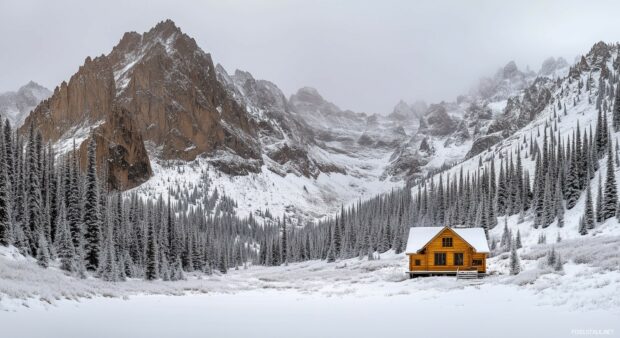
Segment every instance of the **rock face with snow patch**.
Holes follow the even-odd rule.
[[[32,125],[38,128],[45,140],[55,142],[64,141],[69,142],[77,137],[78,130],[87,135],[94,135],[97,139],[97,161],[100,169],[108,171],[109,186],[114,189],[126,189],[135,187],[148,179],[152,173],[140,131],[132,121],[132,113],[115,107],[115,97],[116,87],[112,71],[107,57],[101,56],[94,59],[88,58],[76,74],[72,76],[68,83],[64,82],[56,88],[52,96],[42,102],[26,119],[20,131],[24,132]],[[80,151],[82,163],[86,161],[86,149],[89,137],[84,137],[76,146]]]
[[[107,116],[105,122],[92,130],[91,137],[95,138],[96,146],[96,157],[98,161],[100,171],[105,172],[109,189],[121,191],[138,186],[150,178],[152,174],[149,158],[141,134],[137,131],[137,126],[131,114],[125,108],[115,105]],[[79,149],[82,168],[86,168],[88,142],[83,142]]]
[[[484,99],[495,101],[505,99],[513,95],[517,92],[527,87],[531,81],[535,78],[536,74],[530,71],[523,71],[519,70],[514,61],[510,61],[503,68],[498,70],[495,76],[481,79],[479,83],[478,88],[474,91],[474,95],[479,96]]]
[[[255,160],[260,164],[260,151],[256,139],[256,128],[243,109],[229,94],[217,79],[216,70],[210,55],[202,51],[193,39],[183,33],[171,20],[160,23],[144,34],[127,33],[107,57],[110,61],[116,85],[116,98],[121,105],[134,114],[137,125],[145,140],[152,143],[157,149],[159,158],[190,160],[203,153],[213,154],[221,150],[229,151],[244,158]],[[259,171],[259,165],[248,165],[241,168],[226,168],[227,164],[226,157],[222,157],[217,164],[232,172]]]
[[[89,127],[103,120],[111,110],[115,96],[115,86],[114,79],[107,57],[101,56],[94,59],[86,58],[84,65],[80,67],[77,73],[68,82],[62,82],[60,86],[56,87],[52,96],[40,103],[37,107],[26,119],[22,130],[26,130],[33,124],[42,134],[44,140],[58,141],[67,132],[74,127],[79,126]]]

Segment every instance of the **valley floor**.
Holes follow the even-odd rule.
[[[407,279],[403,272],[406,265],[404,256],[388,253],[373,261],[350,259],[330,264],[314,261],[277,267],[249,267],[203,278],[197,275],[188,275],[187,280],[178,282],[148,282],[135,280],[119,283],[108,283],[92,278],[81,280],[66,276],[54,268],[43,270],[30,260],[4,248],[0,252],[0,326],[5,337],[83,337],[87,333],[89,337],[288,337],[372,337],[397,336],[447,337],[451,335],[483,337],[568,337],[584,335],[618,336],[620,332],[617,319],[620,315],[620,271],[587,264],[566,263],[563,273],[552,272],[540,267],[535,248],[522,255],[524,271],[516,277],[504,275],[508,259],[503,254],[489,260],[489,270],[497,273],[477,281],[460,281],[452,277],[438,277]],[[560,252],[565,246],[575,252],[580,243],[567,241],[556,247]],[[605,237],[605,245],[618,246],[620,239]]]
[[[375,295],[361,297],[351,294],[330,297],[322,294],[310,294],[273,290],[244,291],[237,294],[218,293],[182,296],[134,296],[126,300],[115,298],[98,298],[81,302],[64,301],[47,308],[41,306],[0,313],[0,326],[5,337],[85,337],[163,337],[429,337],[564,337],[579,336],[578,330],[601,329],[617,330],[617,315],[603,310],[572,311],[566,307],[538,306],[538,297],[533,293],[515,290],[514,287],[496,285],[482,288],[463,288],[445,294],[439,291],[392,295],[387,297]]]

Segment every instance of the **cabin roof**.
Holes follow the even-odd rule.
[[[447,227],[411,227],[409,233],[405,254],[414,254],[425,247],[428,243]],[[476,228],[449,228],[453,231],[465,241],[473,247],[476,252],[481,253],[489,253],[489,248],[486,236],[483,228],[478,227]]]

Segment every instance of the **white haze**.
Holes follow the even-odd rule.
[[[173,2],[169,1],[20,1],[0,1],[0,92],[16,89],[31,79],[51,89],[71,76],[86,57],[108,53],[126,31],[144,32],[163,19],[171,18],[206,51],[230,71],[238,68],[250,71],[256,77],[274,81],[288,96],[305,85],[316,87],[328,99],[345,108],[361,111],[387,113],[400,98],[410,101],[421,99],[431,102],[454,99],[457,94],[466,92],[480,76],[490,74],[510,60],[515,60],[519,67],[537,70],[544,59],[550,56],[562,56],[572,63],[575,56],[584,53],[597,41],[614,42],[620,40],[619,2],[611,1],[451,1],[198,1]]]

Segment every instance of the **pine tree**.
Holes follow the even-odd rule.
[[[41,227],[42,220],[41,213],[42,208],[41,197],[41,190],[39,178],[40,176],[38,164],[38,154],[36,149],[34,128],[31,125],[29,132],[29,138],[27,152],[27,230],[30,235],[30,250],[38,255],[38,244],[43,243],[40,239],[40,235],[43,235],[43,230]],[[47,248],[43,248],[45,249],[40,251],[47,251]]]
[[[592,203],[592,199],[590,186],[588,181],[588,184],[586,190],[586,198],[584,214],[584,223],[586,228],[589,229],[593,229],[595,224],[595,219],[593,207]]]
[[[10,201],[10,185],[7,173],[6,152],[4,149],[4,137],[0,136],[0,245],[7,246],[12,244],[11,210]]]
[[[81,258],[83,257],[82,248],[83,238],[81,202],[79,183],[79,171],[77,161],[77,153],[74,144],[72,153],[65,169],[65,205],[67,212],[67,221],[72,237],[74,247],[76,251],[76,255]]]
[[[580,182],[580,162],[579,160],[580,154],[579,150],[580,146],[577,142],[578,136],[573,137],[573,142],[572,153],[570,161],[570,166],[566,180],[566,192],[565,190],[566,208],[571,209],[575,206],[580,195],[581,189]]]
[[[288,250],[287,230],[286,217],[285,215],[283,218],[282,230],[281,241],[281,250],[282,260],[284,264],[288,264],[288,253],[287,248]],[[337,228],[334,232],[339,233],[338,229]]]
[[[547,254],[547,264],[549,267],[553,267],[556,261],[556,254],[555,249],[553,246],[552,248]]]
[[[146,252],[146,276],[145,274],[147,280],[154,280],[158,278],[158,255],[157,240],[153,222],[153,216],[149,214],[148,227],[147,243]]]
[[[560,254],[558,254],[554,265],[553,267],[556,272],[560,272],[564,271],[563,264],[564,266],[564,263]]]
[[[76,261],[76,253],[66,219],[66,212],[64,202],[61,202],[58,214],[56,239],[57,245],[57,254],[61,262],[61,269],[71,272],[77,272],[79,266]]]
[[[579,221],[579,225],[578,230],[581,235],[585,235],[588,233],[586,225],[584,218],[584,216],[581,216]]]
[[[96,271],[99,266],[99,262],[101,235],[101,218],[99,208],[99,186],[97,180],[96,157],[96,145],[94,135],[91,135],[91,139],[88,146],[88,156],[87,171],[85,191],[84,215],[83,220],[85,228],[85,254],[86,266],[88,270]]]
[[[597,197],[596,196],[595,212],[595,216],[596,222],[602,222],[603,220],[603,200],[602,185],[602,181],[600,173],[598,176]]]
[[[117,265],[113,229],[113,224],[107,224],[105,233],[103,237],[103,246],[100,259],[99,270],[99,275],[103,280],[108,281],[118,281],[121,274]]]
[[[557,219],[557,226],[561,228],[564,226],[564,220],[565,210],[563,197],[560,178],[556,181],[555,190],[555,199],[556,199],[555,203]]]
[[[522,244],[520,232],[518,229],[517,231],[515,243],[517,249],[518,249],[522,248]]]
[[[608,150],[607,167],[607,171],[604,194],[603,199],[603,207],[601,213],[601,220],[603,221],[608,219],[616,215],[618,204],[617,190],[615,176],[614,163],[611,142],[607,148]]]
[[[614,100],[613,111],[613,115],[612,122],[615,133],[616,132],[620,131],[620,86],[617,86]]]
[[[219,271],[223,274],[225,274],[227,273],[227,269],[226,256],[225,252],[220,252],[220,258],[218,267]],[[279,263],[278,264],[279,266]]]
[[[50,258],[47,243],[43,234],[39,234],[38,237],[37,251],[36,254],[37,264],[42,267],[45,268],[49,267]]]
[[[327,259],[327,263],[332,263],[336,261],[333,245],[330,245],[329,250],[328,248]]]
[[[512,275],[516,275],[520,273],[521,271],[520,261],[516,250],[516,246],[514,245],[513,245],[511,250],[510,257],[510,261],[509,265],[510,269],[510,274]]]

